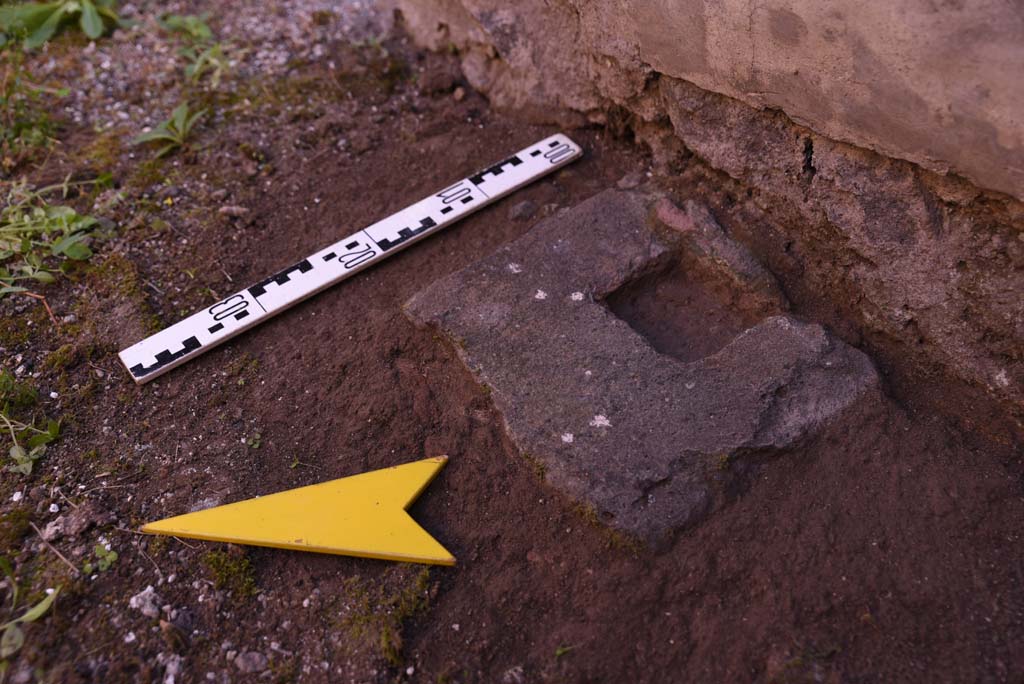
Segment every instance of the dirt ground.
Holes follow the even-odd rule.
[[[783,458],[746,464],[750,475],[729,504],[658,552],[622,542],[548,487],[509,442],[487,394],[432,331],[414,328],[400,309],[411,294],[525,233],[536,219],[651,169],[646,151],[600,127],[569,132],[586,150],[584,159],[141,388],[116,359],[120,348],[554,131],[496,111],[464,84],[452,58],[420,52],[404,40],[400,24],[366,6],[292,1],[273,4],[140,2],[131,9],[137,25],[92,43],[70,31],[28,60],[38,75],[72,90],[55,110],[59,143],[11,170],[36,185],[110,172],[115,186],[99,198],[84,194],[72,201],[83,213],[120,196],[104,215],[117,227],[93,245],[95,256],[42,290],[61,325],[56,326],[36,299],[14,296],[0,300],[0,364],[38,392],[37,417],[63,418],[63,433],[28,477],[5,471],[0,486],[0,539],[21,586],[38,598],[45,588],[63,587],[51,613],[25,627],[26,643],[9,661],[11,682],[718,682],[1024,682],[1024,499],[1019,432],[959,386],[900,366],[881,340],[859,339],[824,294],[802,291],[798,272],[775,269],[799,316],[829,325],[877,359],[890,401],[861,409]],[[411,512],[457,559],[452,569],[142,536],[137,527],[154,519],[440,454],[451,460]],[[174,38],[155,25],[156,15],[202,12],[238,58],[218,87],[185,84]],[[744,220],[743,200],[692,158],[672,175],[648,179],[676,195],[708,201],[725,225]],[[132,136],[166,116],[183,97],[208,109],[190,148],[153,162],[153,149],[129,145]],[[669,340],[687,324],[669,307],[646,300],[643,329],[652,340]],[[74,574],[95,557],[97,543],[118,552],[108,569]],[[60,516],[77,521],[44,545],[39,535]],[[526,199],[537,207],[530,219],[510,209]],[[771,244],[751,245],[772,266]]]

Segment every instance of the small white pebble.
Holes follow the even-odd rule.
[[[54,503],[49,506],[49,512],[52,513],[58,513],[60,510],[59,506]]]
[[[310,604],[310,601],[307,597],[305,600],[304,598],[302,605],[304,608],[308,608]]]
[[[16,502],[20,501],[23,497],[23,493],[21,491],[17,491],[12,494],[11,499],[12,501]]]
[[[571,433],[562,433],[561,438],[562,442],[569,444],[574,443],[574,435]]]
[[[408,676],[412,676],[415,672],[415,668],[414,666],[410,666],[406,669],[406,673]]]
[[[578,302],[583,301],[584,297],[583,292],[573,292],[570,297],[572,301]]]
[[[546,292],[542,290],[538,289],[533,297],[537,300],[545,300],[548,296]]]
[[[49,393],[49,397],[52,399],[56,399],[59,397],[59,393],[55,391],[53,391]]]
[[[457,632],[461,629],[459,623],[452,623],[451,627],[453,631]]]
[[[590,421],[589,425],[593,427],[611,427],[611,424],[609,420],[606,416],[602,414],[598,414]]]
[[[135,642],[137,637],[135,633],[130,631],[124,637],[124,643],[129,644]]]
[[[514,274],[518,274],[522,272],[522,267],[517,263],[508,263],[508,270]]]

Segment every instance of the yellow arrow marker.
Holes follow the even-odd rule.
[[[142,532],[208,540],[390,560],[454,566],[455,558],[412,519],[405,510],[434,478],[447,461],[447,456],[441,456],[286,491],[162,520],[142,526]]]

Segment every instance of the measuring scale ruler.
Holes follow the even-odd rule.
[[[573,161],[582,155],[582,149],[565,135],[555,134],[384,219],[352,234],[255,284],[121,351],[119,357],[138,384],[145,383],[205,352],[325,289],[433,234],[495,201]]]

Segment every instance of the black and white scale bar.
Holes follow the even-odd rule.
[[[426,237],[581,156],[582,149],[565,135],[557,134],[530,146],[509,157],[319,251],[258,283],[223,300],[120,352],[119,356],[137,383],[144,383],[220,344],[326,288]]]

